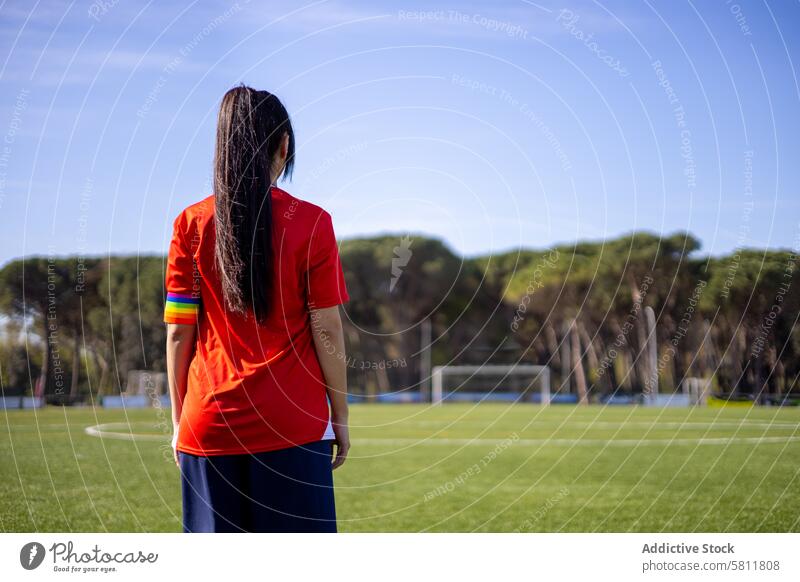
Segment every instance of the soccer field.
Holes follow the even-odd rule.
[[[351,405],[353,447],[347,464],[335,473],[339,531],[738,531],[800,531],[800,410],[771,408],[667,409],[632,407],[507,405],[481,404],[411,405]],[[163,411],[148,409],[109,410],[50,407],[39,411],[2,411],[0,526],[4,531],[180,531],[180,494],[178,473],[168,454]]]

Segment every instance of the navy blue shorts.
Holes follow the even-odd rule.
[[[333,441],[320,441],[285,449],[254,454],[242,454],[211,456],[198,456],[179,452],[182,487],[184,532],[337,532],[331,463]]]

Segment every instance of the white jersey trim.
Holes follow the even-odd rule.
[[[324,433],[320,440],[335,440],[335,434],[333,430],[333,427],[331,422],[330,415],[329,416],[328,423]]]

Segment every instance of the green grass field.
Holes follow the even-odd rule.
[[[352,457],[336,474],[338,515],[340,531],[796,531],[800,530],[800,410],[768,408],[740,409],[664,409],[633,407],[591,407],[488,404],[448,404],[437,407],[406,405],[352,405]],[[38,411],[2,411],[0,529],[9,531],[180,531],[180,494],[177,468],[164,455],[169,440],[164,437],[158,410],[49,409]],[[143,435],[135,440],[90,436],[86,427],[116,422],[107,430]]]

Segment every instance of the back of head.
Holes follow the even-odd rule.
[[[223,294],[228,310],[245,315],[252,311],[257,321],[262,322],[267,318],[271,295],[272,251],[271,236],[272,230],[271,187],[277,180],[282,170],[284,177],[291,177],[294,163],[295,138],[288,113],[278,98],[267,91],[260,91],[241,85],[228,91],[223,98],[219,111],[214,162],[215,222],[216,233],[215,260],[222,284]]]

